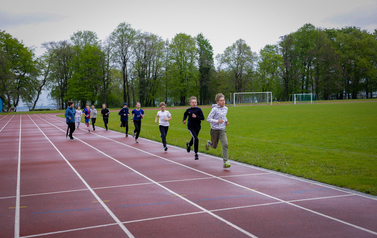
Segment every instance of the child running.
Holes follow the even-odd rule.
[[[95,124],[97,116],[97,110],[96,110],[94,105],[92,105],[90,110],[90,114],[93,130],[94,132],[95,130]]]
[[[210,135],[211,133],[211,141],[208,140],[206,144],[206,150],[209,150],[209,147],[216,149],[218,145],[218,141],[220,140],[222,145],[223,155],[223,167],[226,168],[232,167],[228,161],[228,145],[226,132],[225,128],[230,124],[226,117],[228,109],[225,105],[225,99],[223,94],[218,93],[215,97],[217,104],[213,104],[212,109],[210,113],[207,118],[207,120],[211,125]]]
[[[81,122],[82,112],[80,107],[79,105],[76,111],[75,116],[75,117],[77,125],[77,129],[79,129],[79,126]]]
[[[108,128],[107,126],[110,112],[108,108],[106,108],[106,104],[102,104],[102,107],[101,114],[103,118],[104,124],[107,132]]]
[[[169,126],[169,122],[172,118],[170,112],[165,110],[166,108],[166,106],[164,102],[161,102],[160,105],[160,111],[158,111],[156,116],[155,123],[155,124],[157,123],[157,119],[159,119],[159,129],[161,134],[162,142],[164,147],[164,151],[166,151],[168,150],[166,142],[166,138]]]
[[[66,122],[68,126],[67,131],[67,135],[69,130],[69,132],[70,141],[71,141],[75,140],[74,139],[72,135],[75,130],[75,121],[74,117],[75,117],[74,103],[70,101],[68,101],[67,104],[68,106],[65,113],[66,121]]]
[[[85,119],[86,126],[87,124],[88,131],[90,134],[90,109],[88,104],[87,103],[85,109],[84,107],[83,114],[85,115],[84,119]]]
[[[199,160],[198,153],[198,146],[199,142],[198,137],[201,127],[201,121],[205,119],[203,113],[201,109],[197,107],[197,99],[195,96],[191,96],[193,97],[190,97],[190,103],[191,107],[186,110],[183,117],[183,124],[186,124],[186,118],[188,117],[187,127],[192,137],[190,141],[186,143],[187,148],[187,152],[190,152],[192,144],[193,146],[194,144],[195,160]]]
[[[140,102],[137,102],[136,107],[136,109],[132,110],[132,114],[134,115],[133,119],[131,119],[131,124],[133,121],[135,128],[134,132],[133,130],[133,135],[132,135],[135,139],[135,142],[138,143],[137,139],[138,139],[141,129],[141,120],[144,116],[144,111],[140,108],[141,106]],[[135,133],[136,133],[136,137],[135,138]]]
[[[120,115],[120,118],[121,122],[120,127],[125,127],[125,137],[128,137],[128,116],[130,115],[129,113],[129,109],[127,107],[127,103],[125,103],[124,102],[123,107],[119,112],[118,115]]]

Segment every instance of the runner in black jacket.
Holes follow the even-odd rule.
[[[195,160],[199,160],[198,153],[198,148],[199,142],[198,137],[201,127],[201,121],[205,119],[203,113],[201,109],[197,107],[197,98],[193,96],[190,99],[190,103],[191,107],[186,110],[183,117],[183,124],[186,124],[186,119],[188,116],[187,127],[192,137],[190,141],[186,143],[187,148],[187,152],[190,152],[192,144],[193,146],[194,144]]]
[[[110,112],[108,108],[106,108],[106,104],[102,104],[102,107],[101,114],[103,117],[104,124],[107,132],[108,128],[107,126]]]

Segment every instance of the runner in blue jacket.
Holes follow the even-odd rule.
[[[120,127],[124,127],[126,128],[125,131],[125,137],[128,137],[128,116],[130,115],[129,113],[129,109],[127,107],[127,103],[124,103],[123,108],[119,111],[118,115],[120,115],[120,119],[121,121]]]
[[[67,105],[68,106],[65,113],[66,120],[67,126],[68,124],[66,136],[67,138],[68,134],[69,133],[70,140],[73,141],[74,139],[72,135],[75,130],[75,114],[74,103],[68,100]]]

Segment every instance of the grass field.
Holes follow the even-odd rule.
[[[230,107],[228,114],[230,125],[227,129],[229,145],[229,154],[231,159],[250,164],[323,182],[360,191],[369,194],[377,195],[377,102],[372,102],[317,104]],[[185,125],[181,122],[185,109],[171,109],[173,119],[170,124],[167,140],[168,144],[176,145],[183,147],[190,137]],[[142,122],[141,136],[157,141],[161,140],[158,128],[153,122],[157,111],[147,110],[146,115]],[[200,151],[222,157],[221,147],[216,150],[210,149],[208,153],[205,149],[205,143],[210,137],[210,124],[203,120],[200,136]],[[124,132],[124,128],[119,127],[119,117],[116,112],[111,112],[109,125],[110,129]],[[203,108],[204,115],[209,115],[210,108]],[[98,119],[97,126],[103,126],[102,120]],[[134,127],[130,122],[130,134]],[[219,167],[223,166],[220,161]]]

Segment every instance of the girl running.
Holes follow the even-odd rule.
[[[158,111],[156,116],[155,123],[155,124],[157,123],[157,119],[159,119],[159,127],[161,135],[162,141],[164,148],[165,152],[166,151],[168,150],[166,142],[166,138],[169,126],[169,122],[172,118],[170,112],[165,110],[166,108],[166,106],[164,102],[161,102],[160,105],[160,111]]]
[[[138,139],[140,133],[141,127],[141,120],[144,116],[144,111],[140,108],[141,106],[140,102],[137,102],[136,107],[136,109],[132,110],[132,114],[134,115],[133,119],[131,119],[131,124],[133,121],[135,128],[135,130],[133,132],[133,136],[135,139],[135,142],[138,143],[137,139]],[[136,133],[136,137],[135,138],[135,133]]]
[[[85,109],[84,107],[83,113],[85,116],[84,120],[85,119],[86,126],[87,124],[88,131],[90,134],[90,109],[88,104],[87,103]]]
[[[79,129],[79,126],[81,122],[82,112],[80,106],[78,106],[78,107],[75,114],[75,119],[77,120],[75,120],[77,124],[77,129]]]

